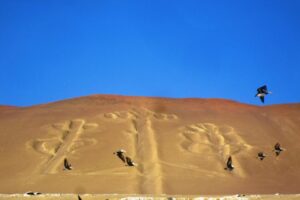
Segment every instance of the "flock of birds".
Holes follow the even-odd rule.
[[[122,149],[119,150],[113,153],[115,154],[125,163],[126,163],[127,166],[137,166],[137,164],[133,162],[133,161],[130,157],[126,156],[125,155],[126,151]]]
[[[130,157],[125,155],[126,153],[126,151],[122,149],[120,149],[113,153],[114,154],[123,161],[126,165],[126,166],[133,167],[133,166],[137,166],[138,165],[134,162],[133,161]],[[64,166],[63,170],[72,170],[72,166],[71,165],[67,159],[66,157],[64,160]],[[34,192],[29,192],[26,194],[31,195],[39,195],[34,193],[32,193]],[[82,199],[79,194],[78,196],[78,200],[82,200]],[[39,194],[41,194],[40,192]]]
[[[114,154],[125,163],[125,165],[130,167],[137,166],[137,164],[128,156],[126,156],[126,151],[122,149],[120,149],[113,153]],[[270,90],[269,92],[266,85],[263,86],[258,88],[255,97],[259,97],[262,103],[264,103],[265,97],[267,94],[271,94]],[[227,160],[226,167],[223,169],[230,171],[234,170],[234,167],[233,163],[232,158],[230,155]],[[279,143],[276,143],[273,150],[275,152],[276,156],[279,156],[282,151],[284,150]],[[72,167],[66,157],[64,160],[64,166],[63,170],[72,170]],[[257,158],[261,160],[265,160],[263,159],[267,156],[264,152],[260,152],[257,154]],[[28,192],[25,194],[30,195],[37,195],[42,193]],[[78,196],[78,200],[82,200],[82,199],[79,194]]]
[[[126,165],[127,166],[136,166],[138,165],[134,162],[133,161],[130,157],[125,155],[126,151],[122,149],[120,149],[113,153],[114,154],[120,158]],[[68,161],[66,157],[64,160],[64,166],[63,170],[72,170],[72,166]]]
[[[265,96],[272,93],[270,90],[269,92],[266,85],[263,85],[257,89],[257,95],[256,93],[255,97],[259,97],[262,103],[264,103]],[[232,158],[230,155],[227,160],[226,166],[227,167],[223,169],[231,171],[234,169],[234,165],[231,163],[233,163]],[[273,151],[275,152],[276,156],[279,156],[281,152],[282,151],[285,149],[281,148],[281,147],[280,143],[275,143]],[[257,158],[261,160],[265,160],[263,159],[267,156],[264,152],[260,152],[257,154]]]
[[[276,156],[279,156],[281,152],[285,150],[285,149],[281,147],[280,143],[276,143],[274,146],[273,152],[274,151]],[[231,171],[234,169],[233,160],[232,162],[232,158],[230,155],[227,160],[226,167],[223,169]],[[263,152],[258,152],[257,157],[257,158],[261,160],[261,161],[264,160],[265,156],[266,157],[268,156]]]

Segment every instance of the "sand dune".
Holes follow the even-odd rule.
[[[133,97],[106,95],[95,95],[52,103],[23,108],[0,106],[0,177],[0,193],[23,193],[27,191],[38,191],[44,193],[137,194],[204,195],[260,194],[293,194],[300,193],[300,147],[298,143],[300,136],[300,104],[264,106],[255,106],[222,99],[178,99]],[[127,155],[139,165],[135,167],[128,167],[112,153],[119,149],[125,149]],[[232,172],[224,170],[228,155],[232,156],[235,168]],[[272,150],[275,142],[280,142],[285,151],[277,157]],[[74,168],[70,171],[63,170],[63,159],[67,157]],[[257,159],[257,154],[261,150],[268,155],[263,161]]]

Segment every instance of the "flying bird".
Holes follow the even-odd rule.
[[[72,166],[71,165],[65,157],[64,162],[64,170],[72,170]]]
[[[125,155],[123,155],[127,152],[125,150],[121,149],[117,151],[112,154],[116,154],[125,164],[126,160]]]
[[[268,90],[266,85],[263,86],[258,88],[257,90],[257,94],[254,96],[257,97],[257,96],[260,97],[261,102],[264,103],[264,98],[267,94],[271,94],[273,92],[269,91]]]
[[[137,164],[132,161],[132,159],[126,156],[126,162],[128,166],[137,166]]]
[[[258,154],[258,158],[261,160],[263,160],[266,156],[267,155],[262,152],[259,152]]]
[[[232,163],[232,158],[233,157],[229,156],[226,164],[227,167],[224,169],[227,170],[231,171],[235,168],[234,167]]]
[[[284,149],[280,147],[282,146],[278,143],[277,142],[274,146],[274,149],[276,156],[279,156],[282,150],[283,152]]]

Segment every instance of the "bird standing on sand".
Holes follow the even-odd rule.
[[[72,166],[71,165],[65,157],[64,162],[64,170],[72,170]]]
[[[283,148],[280,147],[282,146],[278,143],[277,142],[274,146],[274,149],[276,156],[279,156],[281,152],[282,150],[283,152]]]
[[[125,164],[126,160],[125,155],[123,155],[127,152],[125,150],[121,149],[117,151],[112,154],[116,154]]]
[[[270,90],[269,92],[266,85],[263,86],[258,88],[257,90],[257,94],[254,96],[257,97],[258,96],[262,102],[263,104],[264,102],[264,98],[267,94],[271,94]]]
[[[227,167],[224,169],[227,170],[231,171],[235,168],[234,167],[232,163],[232,158],[233,157],[229,156],[226,164]]]
[[[262,152],[259,152],[258,154],[258,158],[261,160],[263,160],[266,156],[267,155]]]
[[[38,192],[34,192],[30,191],[28,192],[27,192],[23,195],[26,196],[34,196],[42,194],[43,193]]]

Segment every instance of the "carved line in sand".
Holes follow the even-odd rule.
[[[86,130],[94,128],[99,125],[95,123],[86,123],[84,119],[76,119],[61,123],[53,124],[52,127],[60,132],[53,137],[41,139],[36,139],[28,143],[31,148],[35,151],[43,154],[47,157],[47,161],[43,165],[41,168],[41,173],[54,174],[60,171],[63,160],[66,157],[70,154],[74,154],[81,148],[85,146],[97,144],[97,140],[93,138],[82,138],[81,134],[82,135]]]
[[[144,175],[144,176],[141,182],[141,187],[140,189],[142,193],[148,193],[161,194],[163,191],[163,177],[162,168],[159,156],[158,149],[158,144],[155,131],[153,127],[153,121],[158,120],[162,122],[178,119],[177,115],[171,114],[159,113],[146,109],[141,109],[140,112],[141,119],[137,122],[137,129],[140,136],[138,142],[138,151],[141,162],[142,162],[141,169]]]
[[[136,155],[138,144],[139,139],[138,128],[145,117],[145,114],[152,119],[162,121],[168,121],[173,120],[178,118],[175,114],[171,114],[157,113],[154,112],[144,108],[140,108],[142,109],[137,109],[129,111],[118,111],[114,112],[106,113],[103,114],[104,118],[108,119],[109,120],[117,120],[115,121],[129,120],[131,121],[129,129],[124,131],[123,133],[130,138],[130,142],[132,149],[129,150],[134,154],[131,156],[135,157]]]
[[[220,164],[225,165],[227,159],[229,155],[236,155],[242,152],[247,151],[252,148],[252,147],[245,142],[237,133],[233,127],[229,126],[219,126],[213,123],[197,123],[185,127],[183,131],[180,134],[183,139],[180,145],[183,151],[187,151],[191,153],[199,154],[207,156],[213,156],[218,155]],[[234,159],[234,165],[238,168],[237,173],[240,177],[245,175],[238,161]]]
[[[112,119],[137,119],[140,117],[139,114],[140,111],[136,110],[132,110],[134,111],[125,111],[117,112],[105,113],[104,116],[105,118]],[[178,119],[178,116],[174,114],[157,113],[147,109],[143,108],[140,110],[143,112],[147,112],[149,116],[156,120],[164,120],[166,121],[171,120]]]
[[[158,147],[157,143],[156,134],[153,128],[152,123],[153,120],[166,121],[175,120],[179,118],[173,114],[157,113],[152,111],[144,108],[136,109],[132,111],[117,112],[107,113],[103,116],[108,119],[120,120],[124,119],[131,120],[130,130],[126,132],[129,133],[131,139],[130,141],[132,149],[129,151],[135,153],[133,157],[138,157],[139,161],[137,169],[138,169],[138,176],[143,175],[143,179],[139,179],[139,189],[141,193],[147,193],[160,194],[163,190],[161,165],[158,153]]]
[[[122,133],[129,139],[129,143],[134,145],[130,145],[131,147],[131,149],[127,149],[127,151],[131,153],[131,154],[133,158],[137,155],[133,155],[136,153],[136,149],[138,137],[137,126],[138,113],[134,111],[120,111],[122,112],[118,112],[104,113],[103,115],[105,119],[116,121],[131,121],[130,126],[128,130],[124,130]]]

